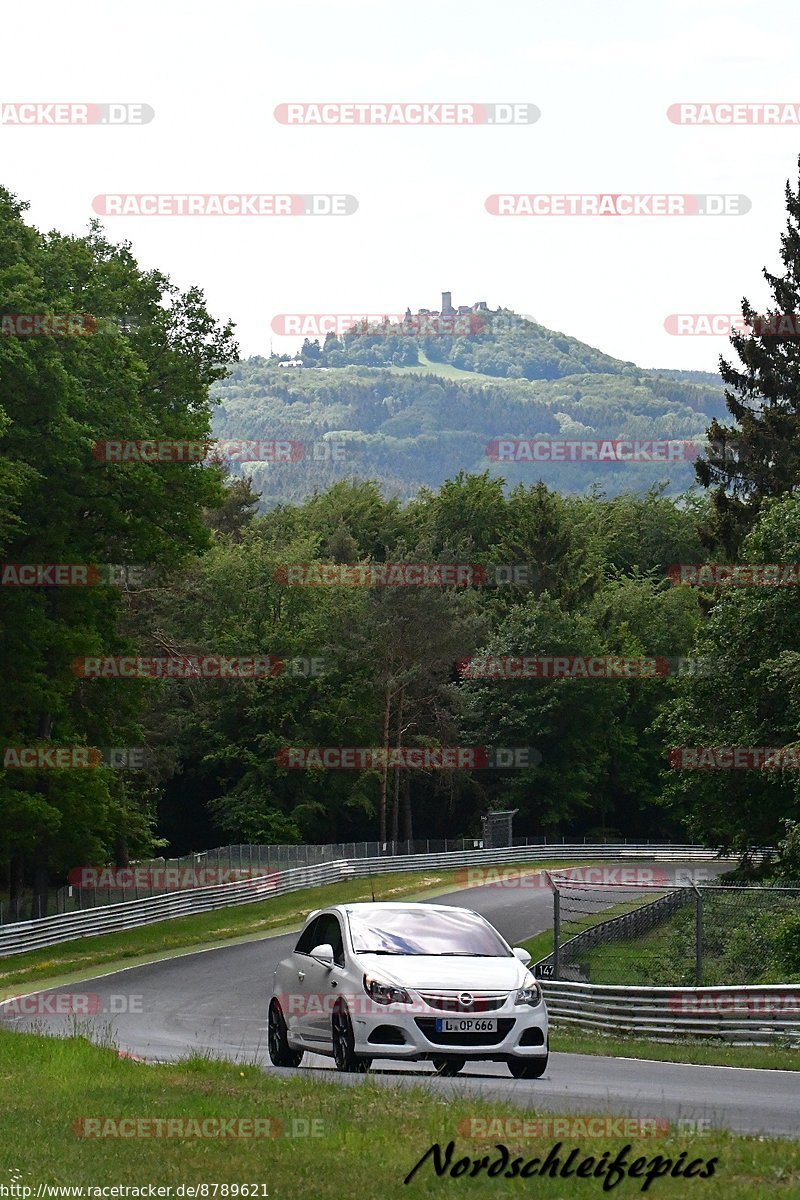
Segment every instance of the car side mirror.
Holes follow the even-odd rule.
[[[521,947],[517,947],[513,949],[513,953],[518,960],[525,966],[529,965],[531,961],[531,956],[528,951]]]
[[[310,952],[310,956],[319,962],[330,970],[334,965],[334,954],[332,945],[328,944],[320,944]]]

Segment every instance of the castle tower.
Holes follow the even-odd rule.
[[[448,291],[446,292],[442,292],[442,304],[441,315],[451,315],[455,312],[452,306],[452,293]]]

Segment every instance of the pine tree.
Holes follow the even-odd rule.
[[[726,425],[714,419],[709,427],[707,456],[696,461],[695,471],[703,486],[714,488],[711,540],[734,556],[744,534],[753,526],[764,498],[785,495],[800,484],[800,159],[797,191],[786,182],[787,227],[781,238],[782,275],[762,270],[773,297],[768,312],[759,315],[745,297],[741,306],[747,329],[732,334],[730,340],[742,366],[738,367],[720,357],[720,372],[726,385],[726,404],[735,424]]]

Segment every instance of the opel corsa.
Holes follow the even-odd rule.
[[[442,905],[387,903],[357,903],[333,906],[310,914],[293,952],[276,968],[268,1013],[268,1043],[271,1062],[280,1067],[299,1067],[305,1051],[332,1056],[339,1071],[366,1071],[374,1059],[428,1060],[441,1075],[456,1075],[468,1061],[504,1061],[515,1078],[539,1078],[548,1063],[548,1021],[541,988],[529,969],[530,955],[522,948],[512,949],[487,920],[470,910]]]

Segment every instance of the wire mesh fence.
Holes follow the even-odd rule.
[[[553,872],[550,876],[553,892],[553,951],[537,963],[537,973],[544,977],[582,983],[639,986],[701,986],[800,983],[800,886],[763,886],[709,883],[702,868],[685,868],[672,876],[657,871],[663,878],[646,878],[647,869],[631,869],[643,878],[624,880],[582,879],[580,868],[573,872]]]

